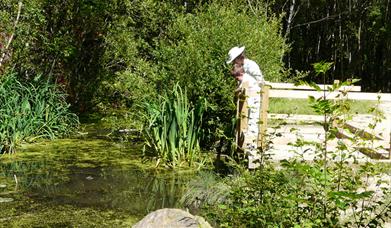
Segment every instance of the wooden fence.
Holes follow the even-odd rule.
[[[268,116],[269,98],[275,97],[279,98],[302,99],[307,99],[310,95],[316,98],[323,97],[326,93],[326,99],[336,99],[341,98],[341,91],[343,91],[344,97],[350,100],[356,100],[379,101],[384,103],[388,102],[391,109],[391,94],[379,93],[367,93],[361,92],[361,86],[344,86],[338,89],[340,91],[328,92],[329,88],[333,85],[317,85],[324,91],[315,91],[311,86],[296,86],[290,83],[268,83],[262,87],[261,97],[262,103],[262,108],[261,106],[259,121],[260,119],[258,138],[258,147],[265,148],[266,143],[266,139]],[[241,118],[237,127],[237,145],[241,146],[245,139],[243,140],[242,129],[247,127],[246,117],[247,109],[245,89],[239,96],[242,99],[238,99],[238,106],[237,116]],[[384,123],[389,124],[388,129],[388,133],[384,132],[382,138],[376,136],[378,140],[388,141],[384,138],[389,137],[388,144],[388,158],[391,159],[391,110],[386,111],[385,114],[386,119]],[[351,125],[347,125],[346,127],[350,129],[352,133],[370,134],[363,129],[360,129]]]

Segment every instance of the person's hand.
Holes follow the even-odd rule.
[[[240,87],[236,89],[235,90],[235,94],[239,94],[244,92],[244,89]]]

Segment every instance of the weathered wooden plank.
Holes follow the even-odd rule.
[[[276,89],[285,89],[304,90],[314,90],[314,88],[307,86],[302,85],[300,86],[296,86],[292,83],[279,83],[267,82],[267,85],[270,85],[273,90]],[[343,91],[354,91],[358,92],[361,91],[361,86],[343,86],[338,90]],[[322,84],[318,84],[318,86],[324,90],[326,90],[330,87],[332,87],[332,85],[327,85],[329,84],[324,85]]]
[[[313,91],[305,91],[289,90],[285,90],[271,89],[268,97],[292,98],[295,99],[305,99],[309,97],[307,96],[312,96],[316,98],[322,97],[323,96],[323,92]],[[387,93],[373,93],[353,92],[348,92],[346,95],[348,99],[355,100],[364,100],[377,101],[379,96],[380,97],[380,101],[389,102],[391,102],[391,94]],[[326,99],[336,99],[341,98],[341,93],[339,92],[326,92]]]
[[[239,152],[245,152],[243,149],[243,144],[244,146],[245,140],[244,133],[248,127],[248,106],[246,96],[247,96],[245,87],[246,88],[248,88],[248,82],[244,82],[243,87],[244,88],[239,91],[237,91],[237,111],[236,118],[237,116],[236,135],[236,143],[238,151]]]
[[[268,111],[269,103],[269,90],[270,86],[266,85],[264,85],[263,87],[262,85],[261,99],[261,108],[259,113],[260,117],[259,119],[260,123],[259,124],[258,141],[257,146],[262,148],[263,149],[267,148],[266,147],[266,140],[265,140],[267,128]]]

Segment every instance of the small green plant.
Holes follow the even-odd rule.
[[[48,138],[52,139],[70,133],[79,124],[77,116],[69,111],[69,104],[66,104],[65,95],[56,88],[56,86],[41,80],[37,76],[35,84],[28,83],[24,83],[18,80],[14,74],[7,74],[2,77],[0,81],[0,149],[1,153],[14,153],[18,145],[24,141],[32,141],[38,138]]]
[[[353,79],[342,82],[335,82],[331,87],[321,88],[314,83],[303,83],[311,86],[318,91],[323,91],[323,96],[317,98],[309,97],[309,102],[314,111],[325,118],[322,124],[324,131],[324,138],[322,143],[312,142],[316,147],[319,152],[313,167],[316,167],[321,170],[322,176],[320,184],[323,190],[319,196],[322,200],[323,222],[329,222],[330,215],[339,218],[335,220],[336,224],[347,224],[359,226],[369,226],[372,224],[381,224],[389,211],[378,210],[379,208],[388,207],[390,202],[372,201],[376,194],[373,190],[368,190],[368,179],[376,177],[377,173],[370,169],[364,168],[367,172],[365,175],[357,175],[351,164],[358,164],[357,159],[354,154],[359,149],[359,145],[364,144],[368,144],[373,145],[374,137],[370,134],[371,137],[362,137],[362,131],[353,132],[347,121],[352,119],[352,115],[350,112],[351,107],[346,96],[348,92],[340,89],[344,86],[351,86],[359,80]],[[314,64],[315,73],[322,76],[324,84],[326,83],[326,74],[332,65],[331,63],[322,62]],[[368,125],[371,130],[380,122],[383,117],[379,109],[375,107],[368,110],[374,115],[373,122]],[[353,217],[355,217],[360,214],[361,219],[357,220],[341,219],[340,211],[350,211],[353,207]],[[373,167],[372,163],[357,165],[356,169],[360,170],[364,167]],[[332,141],[335,145],[335,149],[330,150],[329,145]],[[335,98],[329,98],[329,96],[339,91]],[[352,133],[352,137],[346,136],[344,132]],[[381,189],[377,189],[384,194],[390,193]]]
[[[156,102],[145,102],[146,119],[147,123],[144,129],[144,135],[146,140],[147,152],[151,152],[153,156],[157,158],[157,165],[162,163],[171,167],[175,167],[185,162],[191,165],[200,157],[200,142],[202,135],[202,131],[201,127],[203,114],[207,106],[205,100],[201,100],[198,104],[192,105],[189,101],[185,91],[177,84],[173,87],[172,92],[167,92],[164,96],[160,96]]]
[[[194,209],[207,206],[221,203],[225,202],[230,193],[231,187],[226,180],[212,172],[201,172],[198,176],[193,178],[188,184],[189,188],[183,195],[181,199],[181,203],[185,205],[186,207]],[[235,178],[240,178],[239,176]]]

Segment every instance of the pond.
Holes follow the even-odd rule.
[[[192,176],[191,172],[179,172],[159,170],[155,169],[151,163],[143,163],[141,157],[142,146],[138,143],[120,143],[108,140],[95,138],[66,139],[27,145],[20,149],[16,155],[11,157],[5,156],[1,157],[0,174],[0,225],[7,227],[104,227],[129,227],[151,211],[161,208],[174,207],[180,207],[179,200],[184,190],[184,186]]]

